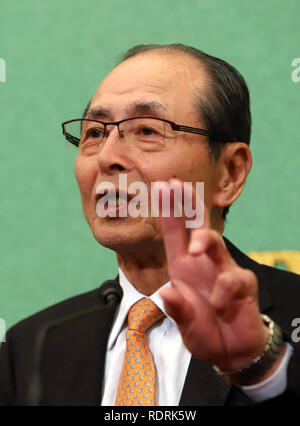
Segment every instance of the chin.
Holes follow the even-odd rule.
[[[103,246],[117,252],[121,252],[123,251],[130,252],[131,250],[136,251],[139,249],[146,249],[147,246],[156,245],[158,241],[162,242],[162,237],[156,233],[153,224],[145,223],[146,222],[125,218],[110,218],[100,219],[98,218],[91,227],[95,239]]]

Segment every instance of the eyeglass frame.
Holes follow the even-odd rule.
[[[66,132],[65,126],[70,123],[74,122],[79,121],[83,122],[84,121],[96,122],[104,125],[104,136],[106,133],[106,127],[109,125],[116,125],[121,139],[124,136],[120,130],[119,125],[124,122],[131,120],[138,119],[150,119],[162,121],[168,123],[174,131],[181,131],[210,137],[210,133],[208,130],[204,129],[187,126],[177,124],[172,121],[160,118],[148,116],[141,116],[139,117],[133,117],[114,122],[103,122],[98,120],[92,119],[80,118],[82,119],[74,119],[66,121],[62,123],[63,134],[68,141],[77,147],[79,147],[80,141],[77,137],[72,136],[70,133]]]

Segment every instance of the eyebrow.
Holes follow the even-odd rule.
[[[89,119],[98,118],[108,118],[111,116],[111,112],[107,109],[99,106],[98,107],[90,108],[85,111],[84,119],[85,118],[91,118]]]
[[[161,114],[165,116],[167,115],[167,110],[165,106],[161,103],[157,101],[144,101],[140,102],[137,102],[130,106],[126,111],[129,115],[134,116],[132,115],[139,114],[148,113],[152,115],[161,115]]]
[[[140,101],[142,102],[137,102],[129,106],[125,111],[128,117],[133,117],[136,115],[140,115],[145,113],[156,116],[162,116],[167,117],[167,110],[165,106],[161,103],[157,101]],[[85,118],[96,119],[103,118],[107,119],[112,117],[112,112],[108,109],[101,106],[97,106],[92,108],[86,108],[84,116]]]

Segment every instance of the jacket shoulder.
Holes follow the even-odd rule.
[[[87,309],[95,304],[102,302],[100,287],[99,288],[72,297],[64,300],[46,308],[18,322],[9,329],[7,335],[9,337],[22,337],[23,341],[25,334],[33,334],[44,324],[57,320],[62,317],[65,317],[81,310]]]
[[[300,275],[273,267],[257,263],[242,252],[229,241],[225,238],[223,238],[231,255],[240,266],[252,270],[256,275],[258,280],[259,290],[260,307],[264,310],[271,312],[274,320],[284,327],[289,336],[292,331],[291,323],[295,317],[300,317],[299,305],[300,295]]]

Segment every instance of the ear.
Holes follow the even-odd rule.
[[[250,172],[252,165],[252,156],[248,145],[242,142],[233,142],[225,144],[225,145],[218,161],[218,176],[216,184],[217,186],[213,198],[213,205],[223,208],[232,204],[240,195],[245,185],[248,174]]]

